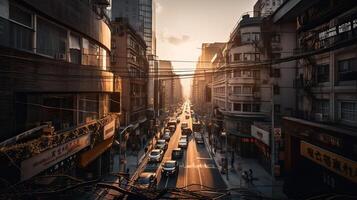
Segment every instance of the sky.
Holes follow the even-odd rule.
[[[188,70],[193,73],[197,61],[201,51],[201,47],[202,43],[217,42],[227,42],[230,33],[241,17],[244,13],[253,11],[254,3],[258,0],[157,0],[156,10],[157,12],[156,20],[157,42],[157,55],[160,60],[183,61],[187,62],[172,62],[174,70]],[[182,79],[185,97],[191,93],[191,79]]]

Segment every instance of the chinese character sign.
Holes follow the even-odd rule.
[[[340,175],[356,183],[357,183],[357,162],[344,157],[326,150],[311,144],[304,141],[301,141],[300,150],[301,155],[311,160]]]

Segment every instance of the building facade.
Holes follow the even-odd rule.
[[[149,64],[149,69],[151,76],[148,77],[148,82],[147,86],[148,94],[147,100],[150,108],[153,108],[154,104],[154,99],[156,95],[154,95],[154,74],[158,73],[158,71],[155,67],[156,51],[156,0],[112,0],[111,19],[114,20],[117,18],[124,18],[128,20],[128,22],[134,29],[144,40],[147,46],[146,50],[146,54],[148,58]]]
[[[110,148],[114,139],[115,130],[119,127],[120,98],[121,88],[117,78],[109,70],[109,58],[111,47],[110,39],[111,35],[107,17],[103,14],[103,10],[109,3],[99,4],[76,0],[72,1],[29,1],[25,0],[13,1],[4,0],[0,5],[0,23],[2,28],[0,32],[1,82],[0,126],[2,127],[0,143],[2,153],[1,162],[10,164],[1,166],[1,177],[10,182],[31,180],[38,175],[55,174],[67,174],[79,177],[97,177],[109,172],[110,154]]]
[[[115,74],[121,77],[122,87],[126,89],[123,90],[121,98],[122,112],[121,118],[123,127],[129,126],[129,125],[133,126],[128,142],[136,146],[140,146],[142,137],[147,137],[149,125],[147,114],[147,97],[148,93],[147,89],[149,65],[146,55],[146,46],[145,42],[142,38],[128,22],[125,18],[116,18],[116,20],[112,22],[112,51],[111,70]]]
[[[357,5],[355,1],[302,1],[296,0],[287,2],[272,15],[273,22],[277,24],[284,24],[297,21],[296,29],[297,52],[295,56],[299,59],[298,70],[296,76],[296,87],[297,111],[293,117],[283,118],[283,135],[285,139],[285,169],[287,173],[285,184],[285,193],[294,198],[303,198],[307,196],[329,192],[344,193],[354,193],[357,185],[356,172],[357,161],[356,140],[357,135],[356,124],[357,120],[356,115],[357,96],[356,89],[356,51]],[[299,57],[302,53],[304,56]]]

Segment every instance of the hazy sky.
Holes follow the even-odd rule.
[[[159,59],[172,60],[196,61],[200,53],[201,44],[207,42],[226,42],[237,21],[240,19],[243,13],[252,11],[254,3],[258,0],[157,0],[157,53]],[[189,67],[192,74],[195,66],[195,62],[173,62],[174,70],[187,70]],[[191,79],[183,79],[184,94],[188,95],[191,89]]]

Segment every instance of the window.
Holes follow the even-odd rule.
[[[234,103],[233,106],[233,110],[236,111],[241,111],[241,104],[239,103]]]
[[[69,46],[70,52],[70,62],[78,64],[82,63],[81,62],[81,54],[80,39],[79,37],[72,34],[70,34]]]
[[[272,0],[272,6],[275,6],[275,0]]]
[[[357,102],[341,102],[340,107],[341,105],[340,116],[341,120],[343,120],[357,122]]]
[[[60,59],[65,60],[66,58],[66,50],[67,32],[66,30],[59,27],[55,25],[40,18],[38,18],[37,21],[37,52],[43,54],[54,57],[56,59]]]
[[[251,104],[243,104],[243,112],[251,112]]]
[[[233,73],[234,73],[233,76],[236,77],[241,77],[241,70],[234,70]]]
[[[274,34],[271,39],[272,42],[275,43],[280,43],[280,34]]]
[[[253,77],[258,80],[260,79],[260,71],[258,70],[254,70],[253,73]]]
[[[242,36],[242,40],[243,44],[245,42],[250,42],[251,38],[250,40],[250,33],[243,33]]]
[[[235,53],[233,57],[235,59],[232,61],[240,61],[241,59],[241,53]]]
[[[280,73],[280,69],[274,69],[274,77],[279,78],[281,74]]]
[[[318,83],[327,82],[329,82],[329,65],[327,64],[323,65],[318,65],[317,68],[317,75],[316,79]]]
[[[348,22],[343,24],[339,26],[338,27],[339,34],[340,33],[346,32],[351,30],[351,22]]]
[[[356,74],[357,76],[357,58],[355,58],[351,59],[338,61],[338,76],[339,81],[344,81],[355,80],[357,79]]]
[[[278,85],[274,85],[273,89],[274,93],[274,95],[279,95],[280,93],[280,89]]]
[[[9,17],[10,19],[15,21],[19,23],[28,27],[33,27],[32,24],[32,14],[29,12],[11,3],[10,2],[9,11]]]
[[[252,86],[243,86],[242,93],[245,94],[252,94]]]
[[[274,104],[274,112],[276,113],[280,113],[281,112],[281,108],[280,104]]]
[[[6,41],[5,45],[10,45],[10,47],[31,51],[32,51],[33,43],[33,39],[32,37],[34,32],[32,22],[32,14],[26,11],[21,8],[16,6],[11,3],[10,2],[9,11],[9,18],[12,20],[18,22],[16,23],[10,23],[9,31],[10,32],[5,34],[6,31],[2,30],[0,31],[0,35],[1,37],[5,36],[7,38],[3,38],[0,40]],[[3,42],[1,41],[0,41],[1,44]],[[4,29],[4,27],[1,28]],[[6,42],[9,41],[9,43]]]
[[[252,111],[255,112],[260,112],[260,104],[253,104],[252,107]]]
[[[233,93],[236,94],[241,94],[241,86],[234,86],[233,89]]]
[[[255,53],[255,61],[260,61],[260,54],[259,53]]]
[[[251,61],[251,54],[249,53],[244,53],[244,57],[243,55],[244,59],[244,61]]]
[[[253,41],[259,41],[260,39],[260,33],[251,33],[252,42]]]
[[[313,109],[315,113],[322,113],[324,115],[329,115],[330,109],[328,108],[330,108],[329,104],[329,100],[318,99],[314,102],[313,106],[315,107]]]

